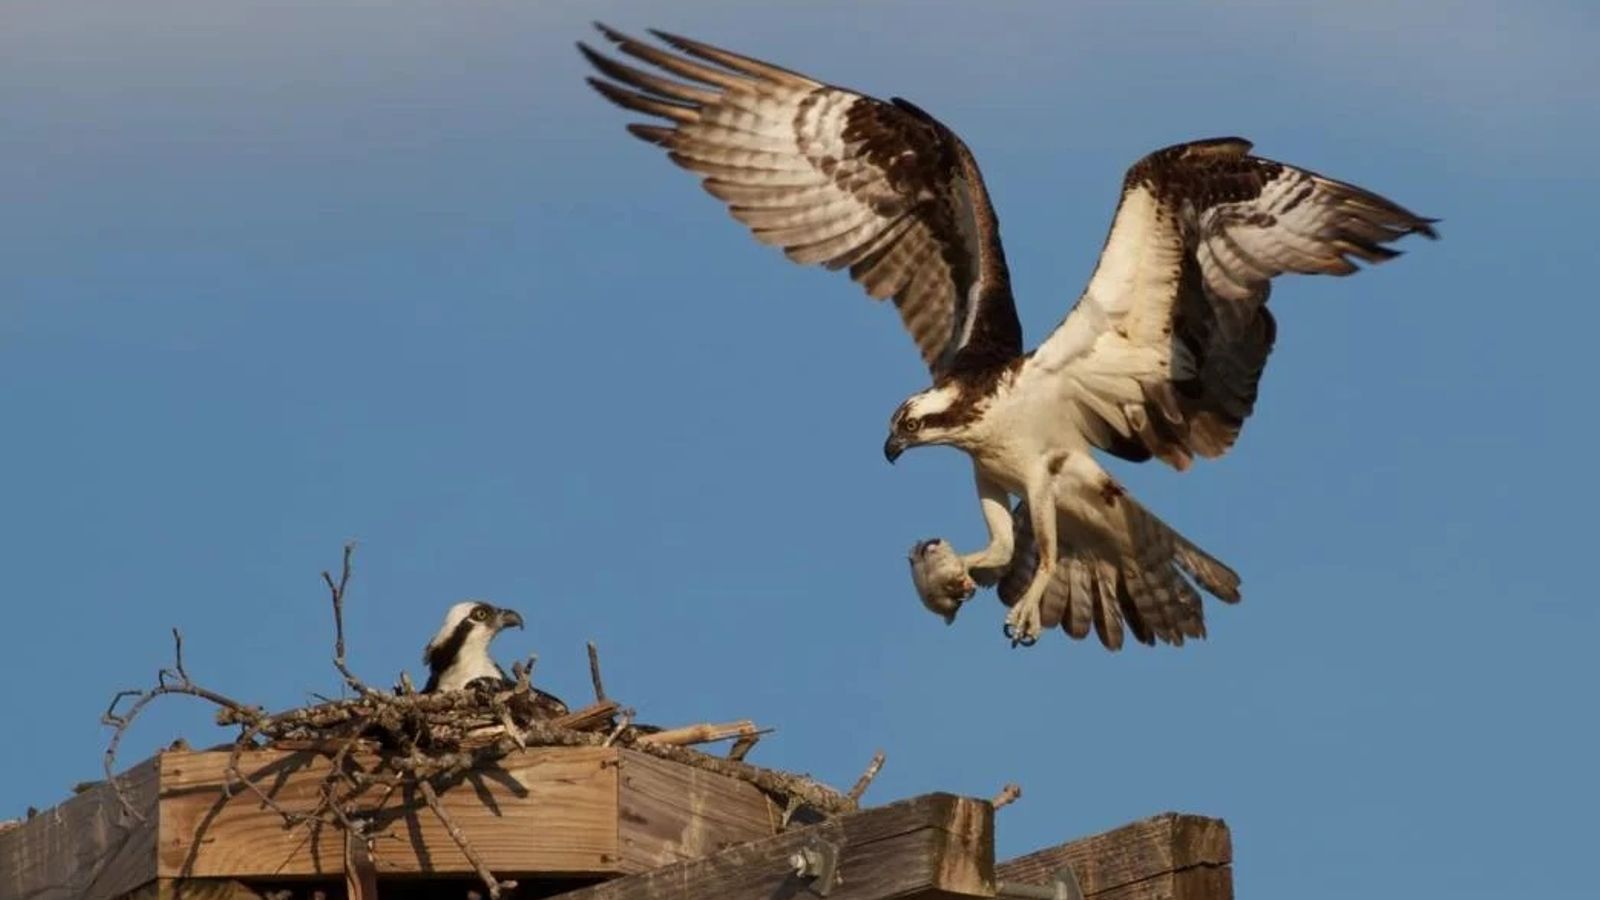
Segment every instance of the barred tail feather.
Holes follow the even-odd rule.
[[[1107,649],[1120,650],[1126,633],[1147,646],[1159,642],[1181,646],[1186,639],[1206,637],[1201,589],[1229,603],[1239,601],[1239,577],[1232,569],[1200,549],[1126,495],[1118,497],[1123,528],[1120,539],[1076,544],[1059,540],[1058,563],[1042,598],[1041,617],[1044,628],[1060,627],[1073,639],[1085,639],[1092,630]],[[1039,563],[1026,503],[1013,510],[1017,553],[997,584],[999,596],[1009,606],[1015,604],[1025,591]],[[1064,518],[1058,532],[1065,535],[1082,526]]]

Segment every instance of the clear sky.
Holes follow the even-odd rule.
[[[4,627],[0,818],[55,803],[99,771],[102,707],[115,689],[146,684],[169,657],[168,627],[182,626],[192,673],[216,690],[277,707],[335,690],[325,596],[317,578],[349,537],[362,542],[349,614],[353,665],[378,682],[410,668],[451,602],[479,596],[522,610],[530,626],[496,645],[506,659],[537,649],[544,687],[584,700],[583,641],[600,642],[610,690],[660,724],[751,717],[778,728],[753,759],[848,785],[879,746],[889,753],[874,801],[943,789],[985,796],[1016,780],[1025,797],[999,815],[999,851],[1014,854],[1171,808],[1222,817],[1233,826],[1241,897],[1582,897],[1600,795],[1595,592],[1594,347],[1600,12],[1589,2],[1217,3],[629,2],[7,0],[0,36],[0,548]],[[1147,150],[1185,139],[1239,133],[1268,154],[1361,184],[1442,221],[1442,240],[1354,278],[1280,280],[1273,295],[1281,332],[1257,410],[1234,454],[1181,475],[1150,465],[1113,467],[1146,502],[1244,575],[1242,606],[1209,605],[1210,640],[1180,649],[1132,647],[1117,655],[1052,633],[1028,652],[1006,646],[999,603],[984,596],[949,629],[917,606],[904,561],[914,539],[941,534],[970,549],[984,536],[965,460],[952,450],[918,450],[890,469],[879,452],[889,412],[927,378],[892,312],[869,303],[842,276],[796,268],[757,244],[685,175],[620,130],[629,117],[590,94],[574,47],[592,20],[692,34],[866,91],[907,96],[959,130],[979,157],[997,205],[1030,345],[1062,317],[1093,266],[1125,167]],[[181,733],[196,743],[226,740],[203,707],[174,698],[133,733],[128,763]]]

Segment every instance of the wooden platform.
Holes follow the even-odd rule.
[[[766,794],[745,782],[616,747],[530,748],[439,792],[445,807],[496,873],[591,879],[642,872],[777,833],[782,812]],[[145,821],[128,818],[109,786],[102,784],[0,836],[0,898],[110,900],[157,879],[185,878],[282,879],[342,875],[345,839],[337,829],[284,828],[283,819],[247,790],[225,798],[222,788],[227,752],[165,752],[124,774],[125,787]],[[472,875],[474,871],[420,797],[372,791],[358,810],[377,836],[372,856],[379,875]],[[287,808],[309,808],[328,765],[325,756],[304,752],[259,751],[245,756],[242,773]]]
[[[529,749],[439,791],[443,804],[497,874],[523,882],[516,898],[562,896],[577,900],[663,900],[827,897],[832,900],[997,898],[1034,895],[1068,864],[1089,900],[1232,900],[1231,841],[1221,820],[1170,813],[997,864],[994,852],[995,809],[987,801],[936,793],[780,830],[781,811],[767,795],[745,782],[623,748],[578,747]],[[342,831],[285,828],[282,819],[247,790],[226,798],[221,788],[226,752],[167,752],[127,772],[125,786],[145,821],[130,818],[105,784],[0,834],[0,900],[254,900],[286,886],[342,897],[346,846]],[[375,793],[358,813],[371,823],[377,884],[364,895],[393,898],[464,896],[474,872],[420,798]],[[326,770],[324,756],[263,750],[247,756],[243,771],[267,794],[285,805],[304,805]],[[796,868],[796,854],[826,865]]]

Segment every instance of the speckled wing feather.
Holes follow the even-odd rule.
[[[1434,238],[1431,222],[1373,193],[1304,169],[1249,155],[1250,143],[1235,137],[1172,146],[1148,155],[1128,170],[1119,206],[1095,272],[1076,306],[1030,361],[1036,371],[1058,379],[1060,395],[1078,406],[1091,440],[1104,449],[1135,461],[1157,456],[1181,470],[1197,455],[1216,458],[1230,449],[1256,401],[1258,383],[1275,338],[1275,322],[1266,308],[1272,278],[1285,272],[1345,275],[1358,270],[1354,259],[1376,264],[1400,254],[1385,245],[1413,232]]]
[[[873,299],[891,298],[934,375],[1011,359],[1021,353],[1021,337],[992,208],[974,159],[954,133],[921,110],[904,100],[882,101],[686,38],[653,32],[680,53],[673,53],[600,26],[601,32],[625,55],[649,64],[655,72],[627,65],[580,44],[580,50],[604,77],[589,80],[602,95],[622,107],[657,117],[663,124],[630,124],[632,134],[667,149],[673,162],[703,177],[702,184],[764,243],[779,246],[793,261],[847,270]]]

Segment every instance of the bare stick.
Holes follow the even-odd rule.
[[[634,713],[633,709],[626,709],[621,711],[620,715],[615,726],[605,739],[602,746],[611,746],[624,731],[632,724]]]
[[[594,641],[588,641],[587,647],[590,671],[596,702],[604,702],[607,698],[602,681],[597,647]]]
[[[873,756],[867,767],[846,795],[851,800],[858,803],[864,794],[881,770],[886,760],[886,754],[880,749]]]
[[[727,754],[727,759],[735,761],[742,761],[759,741],[759,735],[749,735],[738,738],[730,748]]]
[[[190,683],[184,664],[183,657],[183,645],[181,633],[175,626],[171,629],[175,644],[174,650],[175,666],[176,673],[181,681],[185,683]]]
[[[158,697],[169,694],[183,694],[197,697],[217,705],[242,720],[257,720],[263,715],[259,708],[244,705],[225,696],[201,687],[190,680],[183,663],[181,634],[176,628],[172,629],[175,645],[174,669],[158,669],[156,686],[147,690],[123,690],[115,694],[102,717],[102,723],[115,729],[103,757],[103,766],[107,779],[124,810],[138,822],[145,822],[142,812],[135,808],[115,774],[116,755],[121,741],[139,714]],[[118,713],[117,708],[121,701],[130,697],[136,698],[126,711]]]
[[[330,592],[336,631],[334,664],[348,686],[359,694],[364,696],[372,693],[371,689],[355,676],[346,663],[346,650],[343,617],[343,603],[346,591],[352,572],[352,558],[356,543],[348,541],[343,548],[341,575],[336,583],[328,571],[322,572],[322,577]]]
[[[1017,783],[1007,783],[991,802],[995,809],[1000,809],[1018,800],[1022,795],[1022,788]]]
[[[621,707],[614,701],[608,700],[567,714],[549,721],[549,725],[556,728],[564,728],[583,731],[588,730],[602,723],[609,723],[612,717]]]
[[[418,788],[428,806],[434,813],[486,886],[491,900],[499,900],[502,890],[514,889],[518,884],[514,881],[500,881],[487,867],[481,857],[467,839],[465,834],[444,809],[431,782],[425,778],[419,778],[417,784]]]
[[[715,742],[732,738],[751,737],[771,730],[758,727],[752,720],[743,720],[735,722],[719,724],[711,723],[704,723],[660,731],[638,736],[637,743],[687,745]]]

